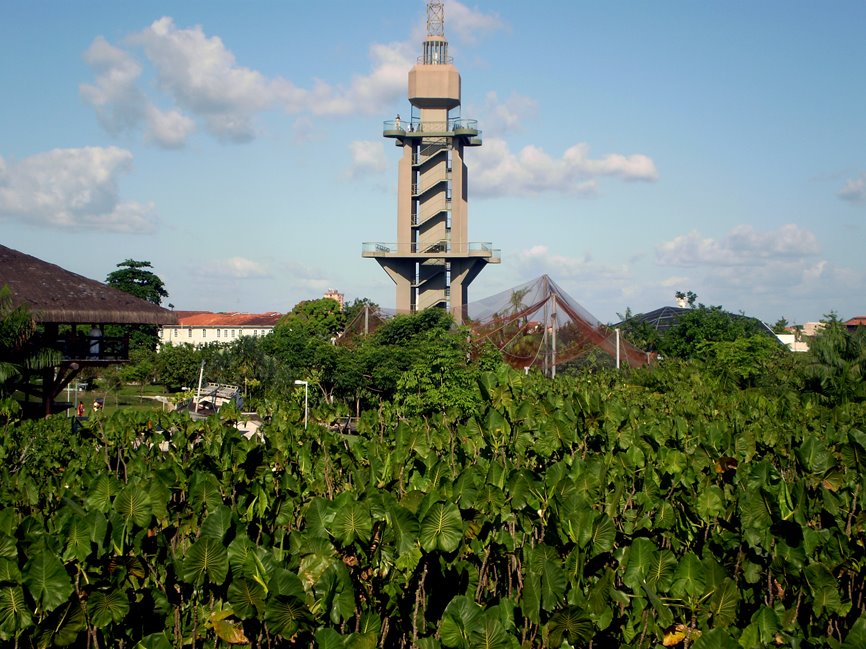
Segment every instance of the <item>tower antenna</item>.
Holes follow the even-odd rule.
[[[436,0],[429,0],[427,4],[427,35],[444,37],[444,5],[442,1]]]

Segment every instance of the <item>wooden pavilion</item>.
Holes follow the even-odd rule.
[[[32,342],[36,347],[56,349],[59,353],[60,363],[42,371],[42,385],[38,392],[45,415],[51,414],[53,401],[84,367],[98,367],[127,362],[129,349],[128,338],[103,336],[105,325],[130,324],[157,325],[177,324],[174,312],[99,282],[68,271],[58,266],[4,246],[0,245],[0,286],[7,285],[11,291],[13,306],[26,305],[39,330]],[[81,326],[89,330],[86,336],[80,332]]]

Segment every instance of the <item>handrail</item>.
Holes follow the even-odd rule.
[[[499,249],[494,249],[492,242],[475,242],[453,243],[446,240],[440,240],[434,242],[430,242],[423,251],[418,249],[419,244],[415,242],[363,242],[362,247],[362,253],[388,255],[423,254],[427,253],[440,254],[462,254],[481,257],[497,257],[501,254]],[[441,247],[441,250],[432,251],[433,247]]]
[[[474,119],[453,118],[446,121],[423,121],[414,118],[408,121],[395,119],[383,121],[383,132],[397,132],[410,134],[415,133],[435,133],[479,135],[478,120]]]
[[[439,177],[434,179],[423,186],[424,187],[419,188],[419,183],[412,183],[411,188],[412,196],[419,196],[425,193],[437,185],[443,182],[449,182],[451,179],[451,171],[448,170],[445,177]]]

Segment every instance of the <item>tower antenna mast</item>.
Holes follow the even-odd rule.
[[[442,0],[429,0],[427,4],[427,35],[444,37],[444,6]]]

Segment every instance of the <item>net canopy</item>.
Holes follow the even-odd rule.
[[[544,275],[532,281],[467,305],[465,321],[473,332],[476,343],[488,341],[497,347],[511,365],[518,368],[541,367],[546,373],[556,366],[574,361],[599,352],[624,365],[641,366],[649,363],[649,355],[626,342],[614,329],[603,324],[557,285],[549,276]]]
[[[501,351],[505,360],[515,368],[523,369],[533,367],[540,368],[545,374],[554,374],[556,366],[580,361],[594,355],[609,358],[611,366],[619,359],[620,364],[634,367],[645,365],[651,360],[651,356],[630,344],[612,328],[603,324],[557,285],[549,276],[544,275],[532,281],[466,305],[464,321],[472,333],[474,347],[480,351],[485,344],[491,344]],[[339,343],[347,343],[355,336],[371,333],[395,313],[375,306],[361,312],[347,325]]]

